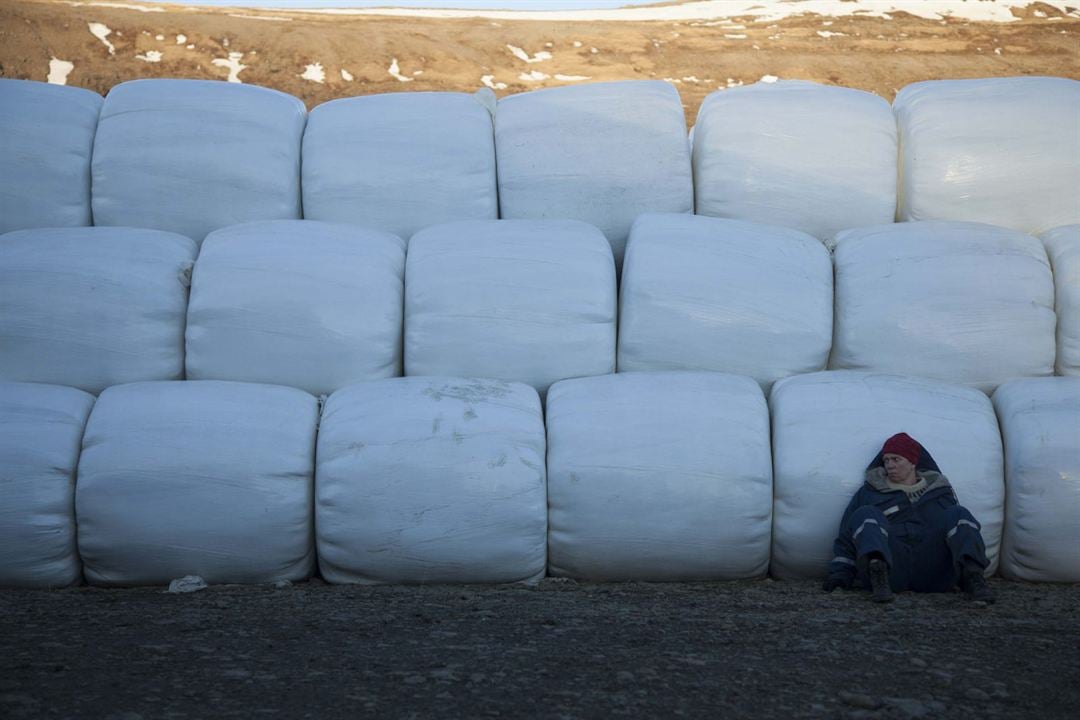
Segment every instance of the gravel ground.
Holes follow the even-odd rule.
[[[505,717],[578,718],[617,716],[879,718],[1076,718],[1080,696],[1080,587],[991,582],[1000,600],[992,606],[967,601],[960,595],[901,595],[893,605],[876,606],[862,593],[821,593],[817,583],[758,581],[728,583],[592,585],[548,579],[535,586],[336,587],[317,581],[291,586],[221,586],[182,596],[159,589],[0,592],[0,717],[170,718],[175,717]]]

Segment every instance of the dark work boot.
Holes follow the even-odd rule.
[[[872,595],[872,600],[877,603],[888,603],[893,601],[895,597],[891,589],[889,579],[889,569],[887,564],[881,559],[872,559],[869,564],[868,571]]]
[[[990,604],[995,602],[995,595],[984,577],[982,568],[972,564],[966,564],[962,571],[960,582],[960,587],[970,600],[984,602]]]

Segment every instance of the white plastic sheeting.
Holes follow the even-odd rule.
[[[405,242],[391,234],[351,226],[310,221],[286,220],[253,222],[216,231],[206,238],[194,270],[186,333],[188,378],[234,380],[295,386],[315,394],[326,394],[353,382],[400,375]]]
[[[1055,352],[1055,318],[1051,269],[1043,246],[1036,238],[1011,230],[972,223],[920,222],[856,229],[839,233],[835,250],[835,333],[830,367],[909,374],[972,385],[990,393],[1000,383],[1015,377],[1052,375]]]
[[[610,241],[617,264],[621,265],[625,242],[633,220],[643,212],[693,212],[693,190],[689,150],[683,107],[674,86],[656,80],[590,84],[541,90],[500,99],[495,123],[500,206],[502,218],[574,218],[598,226]]]
[[[84,89],[29,81],[0,78],[0,233],[26,228],[45,227],[84,226],[91,224],[90,185],[91,152],[102,99],[97,93]]]
[[[843,229],[892,222],[895,216],[897,180],[897,130],[892,110],[886,101],[872,93],[799,81],[781,81],[713,92],[701,104],[696,123],[693,156],[696,213],[704,215],[742,219],[791,227],[824,239]]]
[[[61,587],[79,583],[81,568],[76,545],[74,506],[75,475],[85,422],[94,402],[93,396],[72,388],[40,384],[0,383],[0,586],[42,587]]]
[[[1057,317],[1057,358],[1055,366],[1058,375],[1080,376],[1080,224],[1056,228],[1040,235],[1052,265],[1055,287],[1055,309]]]
[[[476,97],[459,93],[416,93],[385,94],[335,100],[312,109],[303,138],[303,205],[305,218],[358,224],[391,232],[406,238],[427,226],[455,220],[498,218],[498,205],[492,116]]]
[[[771,573],[780,578],[824,577],[845,507],[864,481],[865,470],[888,437],[899,432],[907,432],[928,450],[952,485],[960,501],[980,522],[992,573],[996,567],[1003,520],[1004,492],[1002,445],[996,418],[989,397],[975,389],[918,378],[858,372],[824,372],[788,378],[775,384],[770,396],[775,494]]]
[[[141,380],[182,378],[184,370],[184,327],[188,293],[188,275],[197,250],[192,240],[172,233],[128,228],[65,228],[17,231],[0,237],[0,380],[40,382],[73,386],[96,394],[110,385]]]
[[[262,87],[216,81],[154,79],[125,82],[112,87],[105,100],[94,145],[92,205],[95,224],[153,228],[181,233],[199,242],[214,229],[252,220],[300,218],[301,207],[300,180],[300,148],[307,113],[302,102],[292,96]]]
[[[532,384],[542,395],[551,383],[564,378],[610,373],[615,371],[616,317],[616,281],[611,249],[598,229],[574,220],[498,220],[449,223],[423,230],[410,240],[406,265],[405,375],[436,375],[495,378]]]
[[[79,546],[87,581],[99,585],[160,585],[186,575],[197,575],[212,583],[254,583],[305,579],[314,569],[312,513],[315,440],[318,411],[316,398],[300,390],[276,386],[212,381],[139,383],[112,387],[102,393],[88,421],[78,472],[76,495]]]
[[[623,270],[619,317],[618,362],[619,371],[662,370],[708,370],[753,376],[767,391],[773,381],[784,376],[821,370],[826,366],[832,339],[833,303],[833,269],[828,252],[816,238],[791,229],[733,220],[676,214],[646,214],[633,225]]]
[[[320,567],[323,577],[334,583],[512,582],[536,579],[544,575],[546,557],[545,437],[542,411],[537,393],[526,385],[485,380],[416,377],[362,383],[337,391],[327,402],[319,433],[316,518]]]
[[[630,373],[563,381],[552,387],[547,400],[550,573],[592,580],[689,580],[746,578],[765,575],[769,560],[772,507],[772,477],[768,409],[760,387],[750,378],[714,373]]]
[[[989,223],[1036,234],[1052,227],[1080,222],[1080,202],[1077,198],[1080,176],[1080,114],[1080,82],[1063,78],[1013,78],[918,82],[903,88],[893,102],[900,134],[901,160],[901,187],[898,216],[902,220],[963,220]]]
[[[1021,379],[1003,384],[994,394],[993,401],[998,414],[1005,448],[1006,472],[1006,514],[1001,566],[1003,575],[1010,578],[1031,581],[1080,582],[1080,377]]]

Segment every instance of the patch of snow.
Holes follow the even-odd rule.
[[[547,79],[548,75],[539,71],[534,70],[529,73],[522,73],[519,77],[520,80],[528,82],[538,82]]]
[[[223,37],[222,42],[223,47],[227,48],[230,46],[230,42],[228,37]]]
[[[187,40],[187,36],[179,33],[176,37],[176,44],[181,45],[186,44]]]
[[[581,48],[583,46],[582,42],[578,41],[574,41],[573,43],[573,47],[577,48]]]
[[[555,74],[554,77],[556,80],[564,82],[578,82],[587,80],[591,79],[591,76],[568,75],[560,74]]]
[[[1014,22],[1019,20],[1010,10],[1030,6],[1034,0],[996,0],[992,2],[958,2],[954,0],[797,0],[770,2],[759,0],[693,0],[683,3],[602,9],[547,11],[399,8],[394,7],[305,9],[305,12],[347,15],[377,15],[407,17],[468,18],[481,17],[491,19],[555,21],[667,21],[718,20],[720,24],[731,18],[752,17],[758,22],[772,22],[795,16],[813,14],[829,17],[884,17],[902,11],[924,19],[937,20],[947,17],[982,22]],[[1076,0],[1041,0],[1046,4],[1065,13],[1075,12]]]
[[[841,32],[821,31],[817,31],[816,34],[823,38],[838,37],[842,37],[847,35]]]
[[[51,84],[66,85],[68,75],[75,68],[72,62],[62,60],[52,57],[49,63],[49,72],[47,78],[47,82]]]
[[[134,58],[147,62],[156,63],[161,61],[163,52],[152,50],[143,55],[136,54]]]
[[[540,51],[530,57],[526,51],[519,47],[507,43],[506,47],[515,57],[527,63],[534,63],[541,62],[552,59],[553,55],[546,51]]]
[[[732,78],[727,78],[726,83],[726,87],[729,88],[739,87],[744,85],[743,80],[736,80]]]
[[[746,39],[748,36],[745,34],[726,34],[723,36],[727,39]]]
[[[168,588],[165,592],[171,594],[188,593],[200,591],[206,589],[208,586],[205,580],[201,577],[197,575],[188,575],[181,578],[175,579],[171,581]]]
[[[694,83],[700,83],[699,79],[695,76],[685,76],[681,79],[685,82]]]
[[[598,54],[599,52],[599,50],[595,47],[591,47],[590,49],[590,53],[593,54]]]
[[[193,44],[188,44],[187,46],[186,44],[186,49],[190,50],[195,48],[195,45]]]
[[[664,77],[663,80],[670,83],[675,84],[681,84],[682,80],[675,78]]]
[[[994,49],[994,53],[997,55],[1001,55],[1002,53],[1002,48],[999,47]]]
[[[115,47],[106,39],[112,32],[107,26],[101,23],[92,22],[94,23],[88,23],[88,28],[91,34],[100,40],[108,49],[110,55],[115,55]]]
[[[553,48],[553,43],[551,42],[547,42],[543,45],[548,48]]]
[[[164,8],[158,7],[109,2],[74,2],[69,0],[65,3],[72,7],[87,6],[113,8],[133,10],[146,13],[149,12],[165,12]]]
[[[421,75],[422,75],[424,71],[422,70],[417,70],[412,72],[412,75],[416,76]]]
[[[160,34],[159,34],[155,36],[155,39],[159,41],[163,41],[165,38],[165,36]]]
[[[770,74],[766,74],[760,78],[759,82],[766,83],[774,83],[778,81],[779,77]]]
[[[502,90],[507,88],[507,84],[500,82],[494,82],[494,75],[485,75],[481,77],[481,81],[484,86],[493,90]]]
[[[413,81],[413,78],[405,76],[401,74],[397,59],[398,58],[394,57],[390,66],[388,69],[389,74],[401,82],[409,82]]]
[[[351,82],[354,80],[354,76],[345,69],[343,67],[340,71],[341,78],[347,82]]]
[[[227,79],[228,82],[239,83],[243,82],[238,77],[239,73],[247,67],[240,62],[244,54],[240,52],[230,52],[227,59],[216,58],[211,61],[214,66],[229,68],[229,75]],[[193,48],[192,44],[189,48]]]
[[[322,64],[317,62],[312,64],[308,64],[305,68],[304,72],[299,75],[300,78],[321,84],[323,84],[325,80],[325,73]]]

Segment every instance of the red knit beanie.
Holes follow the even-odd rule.
[[[882,454],[892,454],[900,456],[906,459],[913,464],[917,464],[921,453],[921,447],[919,443],[905,433],[898,433],[886,440],[882,449]]]

